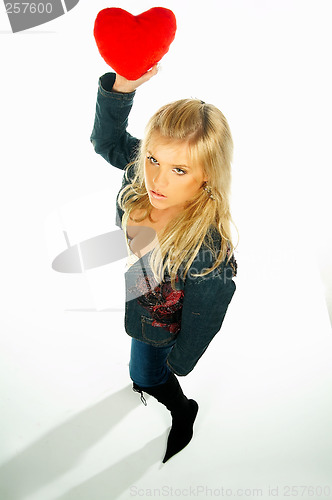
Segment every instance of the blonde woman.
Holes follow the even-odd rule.
[[[127,133],[128,116],[132,106],[136,89],[158,72],[156,66],[136,81],[130,81],[113,73],[107,73],[99,78],[95,120],[91,140],[96,152],[102,155],[112,165],[125,171],[122,186],[117,199],[117,224],[123,229],[127,241],[129,256],[125,274],[126,290],[125,329],[132,338],[129,368],[134,390],[140,393],[142,402],[146,404],[143,392],[153,396],[171,412],[172,421],[163,463],[180,451],[190,442],[198,409],[198,402],[183,395],[177,376],[184,376],[191,372],[220,328],[236,288],[233,278],[237,269],[230,229],[231,219],[229,203],[233,142],[228,124],[223,114],[214,106],[197,99],[184,99],[164,106],[149,120],[142,142]]]

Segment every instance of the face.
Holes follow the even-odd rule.
[[[189,159],[188,143],[182,141],[165,139],[158,133],[154,133],[149,144],[145,160],[144,174],[145,178],[145,185],[148,192],[149,199],[154,208],[158,210],[164,210],[164,214],[170,214],[175,215],[184,209],[186,204],[202,187],[207,178],[204,174],[202,167],[198,165],[192,165]]]

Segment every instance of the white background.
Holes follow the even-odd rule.
[[[288,486],[329,486],[332,497],[331,465],[331,390],[332,382],[330,322],[326,300],[331,307],[330,171],[331,167],[331,1],[189,0],[159,2],[131,0],[110,4],[100,0],[82,1],[68,14],[34,29],[12,35],[4,6],[0,6],[1,94],[1,262],[0,372],[1,400],[0,496],[2,500],[111,499],[149,496],[149,490],[164,487],[164,497],[188,496],[190,486],[202,497],[221,496],[223,488],[234,495],[254,497],[254,487],[262,490],[261,498],[286,497]],[[179,26],[174,43],[162,62],[161,73],[138,91],[130,120],[130,133],[141,137],[148,118],[159,106],[174,99],[193,96],[217,105],[228,118],[235,142],[232,207],[239,233],[237,290],[221,331],[192,373],[180,380],[187,395],[196,398],[200,406],[193,440],[186,449],[160,469],[170,420],[166,410],[150,397],[146,409],[131,390],[128,369],[130,341],[123,328],[124,300],[121,262],[78,275],[56,273],[51,266],[53,259],[67,247],[63,230],[72,244],[114,229],[115,199],[123,175],[95,154],[89,139],[92,130],[98,77],[110,70],[98,53],[93,36],[93,24],[98,11],[113,5],[137,14],[157,5],[173,9]],[[300,498],[313,498],[307,488]],[[326,497],[315,490],[314,497]]]

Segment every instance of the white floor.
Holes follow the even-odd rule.
[[[281,0],[277,2],[210,0],[205,10],[199,0],[168,0],[161,3],[175,11],[179,26],[177,37],[157,78],[137,93],[129,130],[140,138],[147,120],[159,106],[175,99],[193,95],[216,104],[228,116],[235,142],[232,211],[239,233],[237,290],[221,330],[191,374],[180,379],[185,393],[198,401],[200,407],[191,444],[162,466],[170,420],[166,409],[150,397],[146,408],[131,388],[128,372],[130,341],[124,330],[123,262],[117,262],[79,274],[56,273],[51,266],[53,259],[68,246],[113,230],[115,196],[123,175],[95,154],[90,143],[98,78],[109,69],[99,55],[92,36],[92,23],[99,10],[107,7],[104,0],[80,3],[66,15],[33,31],[11,34],[5,9],[0,14],[0,38],[2,62],[0,101],[2,130],[0,200],[1,227],[0,294],[0,500],[128,500],[132,498],[273,498],[330,499],[332,495],[332,335],[319,268],[328,270],[330,221],[331,93],[330,49],[331,45],[330,1]],[[156,5],[150,0],[122,0],[121,7],[136,14]]]
[[[6,316],[6,360],[2,366],[3,402],[1,413],[2,440],[0,478],[2,500],[53,500],[128,499],[134,497],[164,496],[175,497],[248,496],[266,498],[273,496],[286,497],[293,486],[301,487],[301,498],[311,499],[314,486],[316,498],[329,498],[318,490],[332,491],[331,472],[332,418],[331,391],[332,387],[331,330],[317,271],[301,278],[301,266],[295,267],[284,284],[283,274],[262,277],[251,285],[254,274],[244,258],[237,284],[237,290],[222,329],[191,374],[180,379],[185,392],[199,401],[200,409],[195,426],[195,435],[188,447],[165,464],[161,464],[170,422],[167,410],[150,396],[146,408],[141,402],[138,394],[132,392],[128,375],[130,340],[123,330],[123,311],[101,310],[86,307],[48,310],[49,326],[43,326],[35,314],[21,316],[21,323],[13,316]],[[258,296],[256,306],[251,297]]]

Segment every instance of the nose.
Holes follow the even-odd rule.
[[[153,178],[153,182],[156,189],[157,190],[162,192],[162,190],[166,187],[168,183],[167,180],[167,176],[166,172],[163,172],[162,169],[159,168],[157,172],[155,174]]]

